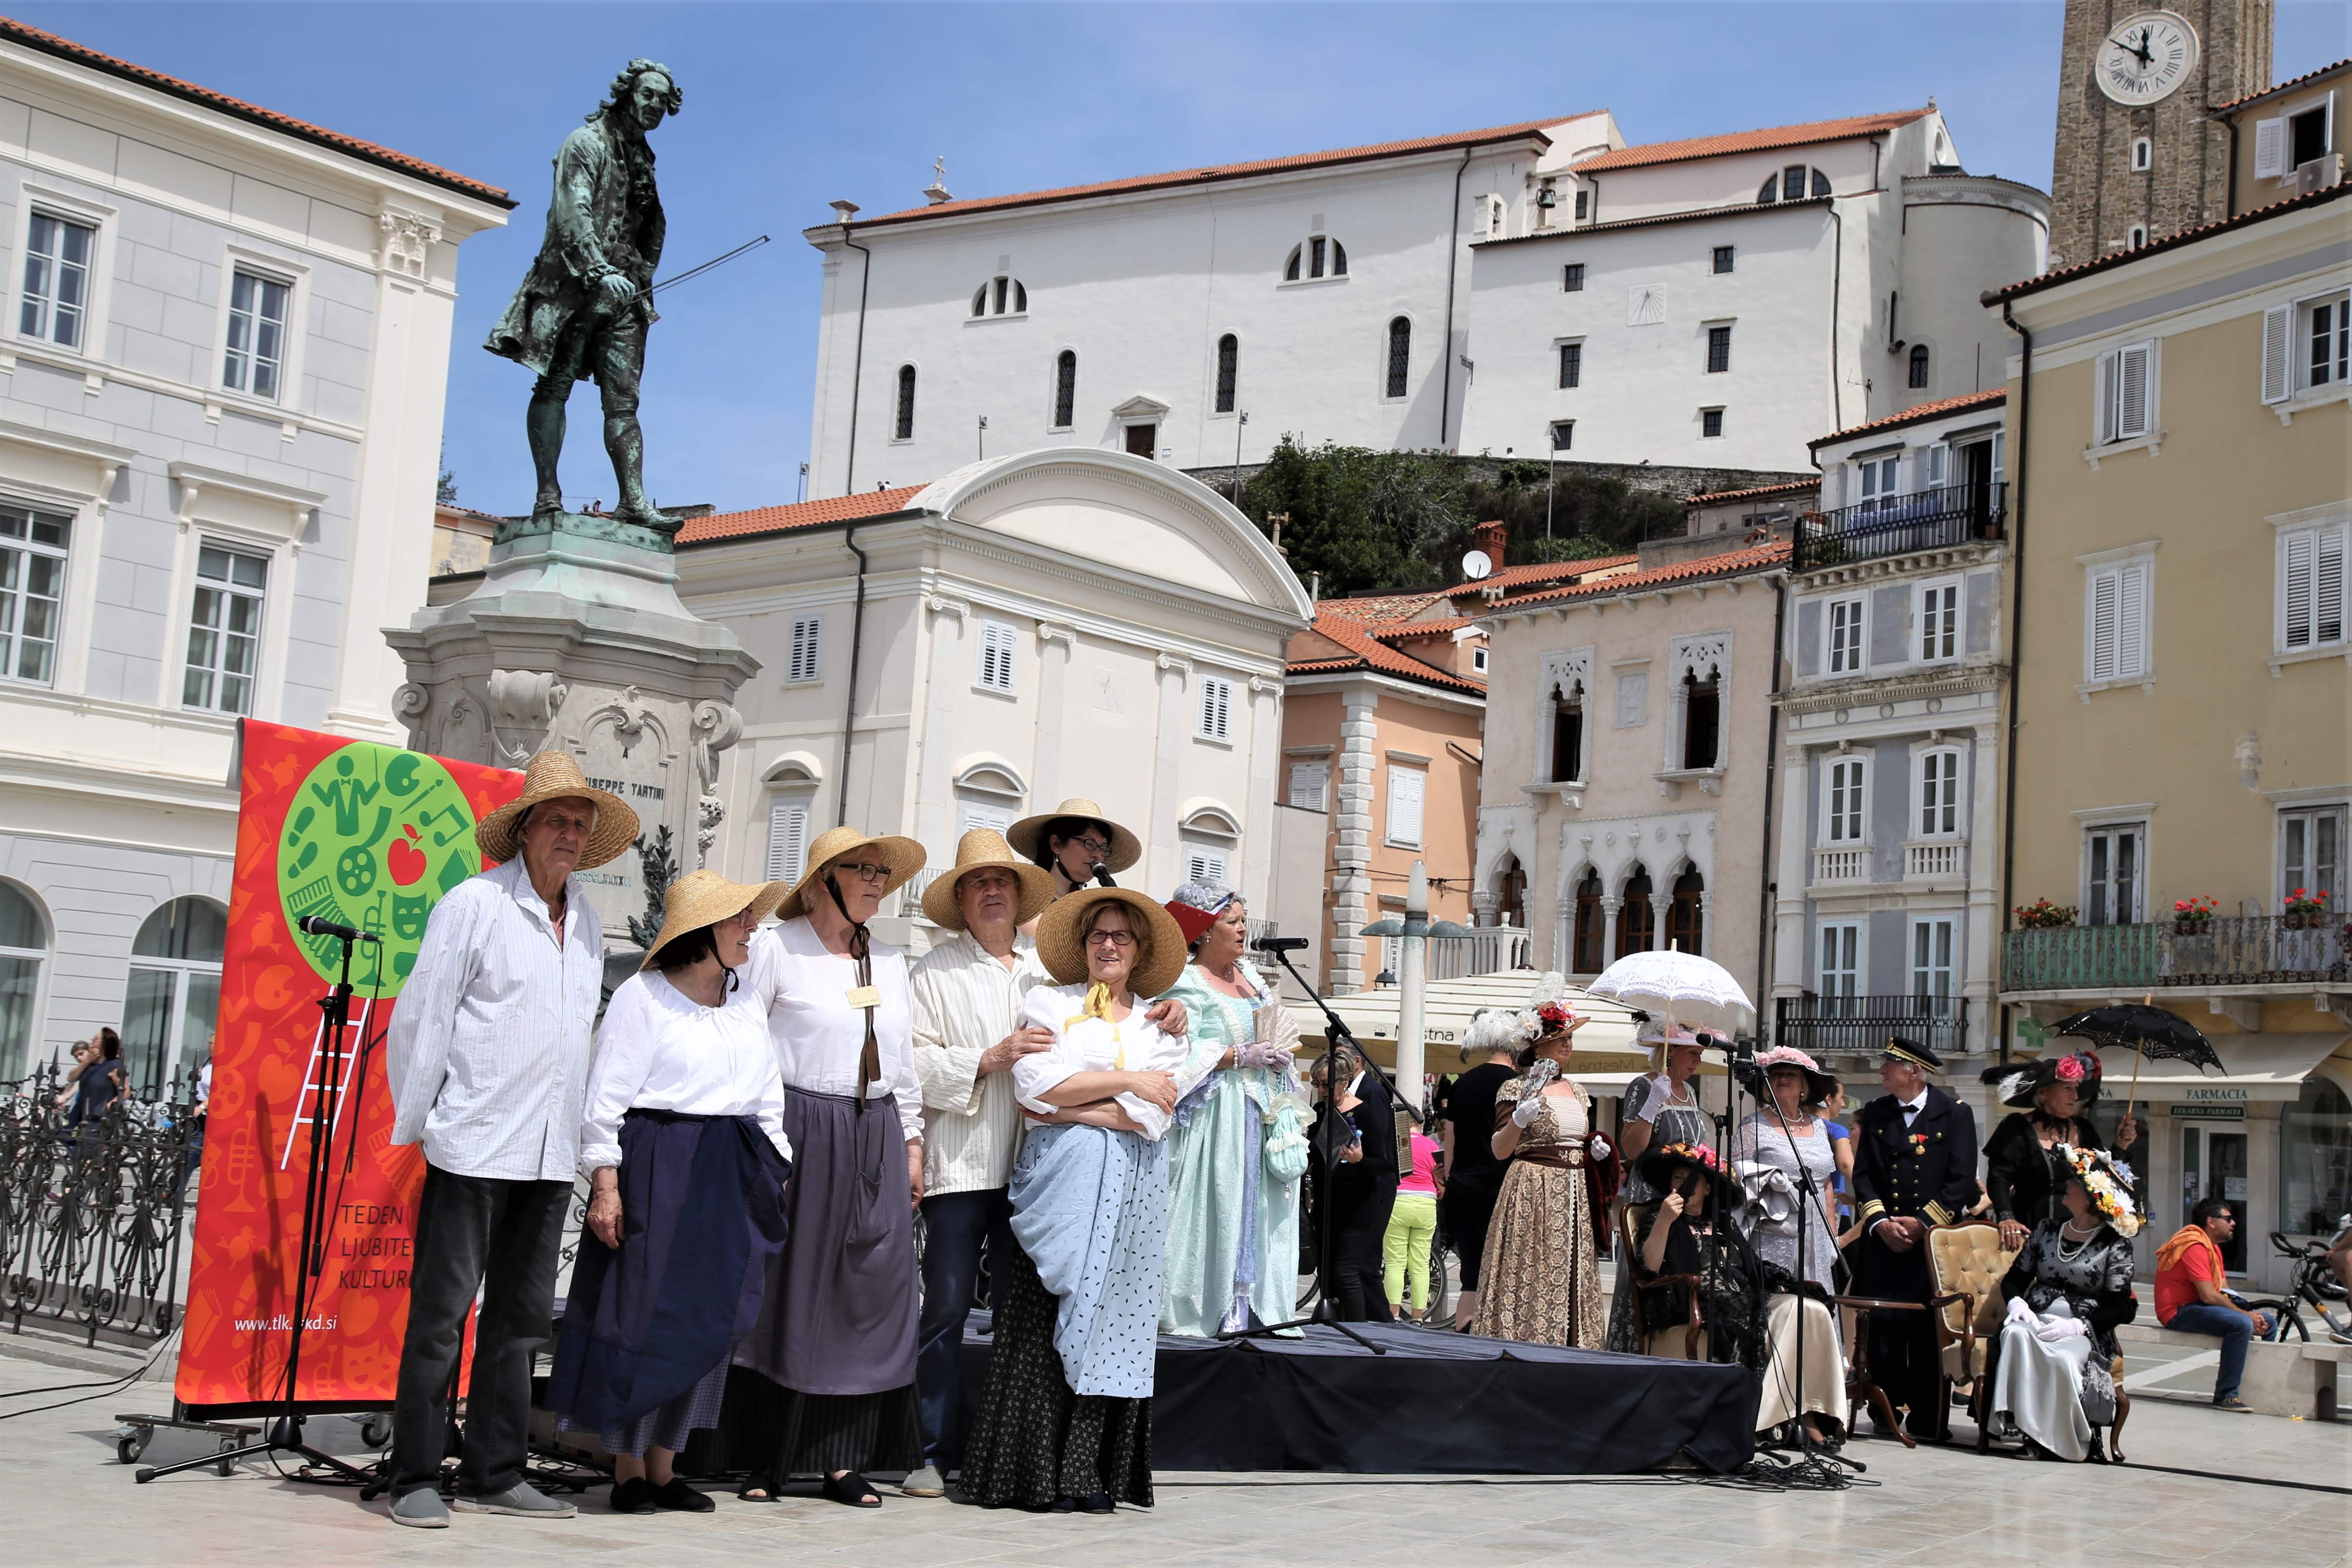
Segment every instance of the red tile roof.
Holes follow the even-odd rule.
[[[1475,582],[1465,582],[1445,590],[1450,598],[1483,597],[1487,591],[1523,589],[1533,584],[1581,580],[1593,574],[1638,563],[1638,554],[1626,554],[1504,567]]]
[[[1791,556],[1790,542],[1779,540],[1771,543],[1708,555],[1646,571],[1515,596],[1502,601],[1489,613],[1502,613],[1535,605],[1626,593],[1653,591],[1680,583],[1735,575],[1787,565]]]
[[[1685,498],[1685,506],[1705,506],[1773,495],[1790,494],[1818,489],[1822,480],[1818,476],[1777,484],[1724,491],[1695,494]]]
[[[2288,93],[2310,82],[2352,67],[2352,58],[2329,64],[2236,100],[2211,106],[2207,113],[2215,114],[2238,110],[2274,95]]]
[[[1906,125],[1934,111],[1928,108],[1909,110],[1627,147],[1601,154],[1575,165],[1579,174],[1623,169],[1780,148],[1817,144],[1870,135]]]
[[[304,121],[101,53],[7,17],[0,16],[0,42],[11,42],[111,75],[248,121],[510,208],[516,205],[504,189],[477,181],[391,149]]]
[[[2287,215],[2300,209],[2338,200],[2352,193],[2352,178],[2315,192],[2289,198],[2213,223],[2171,234],[2136,249],[2116,252],[1987,291],[1980,296],[1980,303],[1988,307],[2057,286],[2089,274],[2125,265],[2203,238]]]
[[[1370,635],[1384,642],[1408,641],[1413,639],[1450,634],[1456,630],[1474,624],[1474,617],[1456,616],[1437,620],[1409,620],[1395,622],[1372,630]]]
[[[677,533],[677,543],[683,545],[779,532],[829,523],[884,516],[905,510],[908,501],[928,486],[919,484],[798,503],[711,514],[688,521]]]
[[[853,220],[853,229],[932,218],[1252,177],[1307,168],[1344,163],[1533,137],[1549,142],[1545,128],[1583,116],[1571,114],[1456,133],[1376,143],[1310,153],[1209,166],[1006,195],[955,200]]]
[[[1877,431],[1896,428],[1967,409],[1997,407],[2005,404],[2006,386],[1918,404],[1909,409],[1811,440],[1809,447],[1816,447],[1829,443]]]
[[[1344,611],[1353,601],[1319,601],[1312,632],[1346,650],[1346,657],[1313,658],[1287,663],[1287,673],[1294,676],[1366,670],[1420,683],[1483,697],[1487,689],[1484,680],[1446,670],[1389,647],[1371,633],[1364,622]]]

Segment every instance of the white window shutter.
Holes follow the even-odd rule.
[[[2116,672],[2117,679],[2135,679],[2146,674],[2145,620],[2148,566],[2142,562],[2121,568],[2117,574],[2116,653]]]
[[[2292,649],[2310,647],[2313,636],[2313,587],[2315,547],[2318,538],[2316,532],[2305,531],[2286,535],[2281,542],[2284,557],[2284,647]]]
[[[801,873],[808,815],[805,803],[779,801],[772,803],[764,874],[766,880],[796,880]]]
[[[1406,845],[1419,845],[1422,841],[1424,774],[1420,769],[1391,767],[1389,771],[1389,794],[1387,837],[1391,842]]]
[[[814,680],[818,677],[823,617],[816,616],[796,617],[793,620],[786,679],[789,683]]]
[[[2092,682],[2116,679],[2116,605],[2118,574],[2112,569],[2094,573],[2089,586],[2088,636],[2089,650],[2085,678]]]
[[[1230,683],[1217,678],[1203,678],[1201,689],[1200,732],[1202,736],[1222,741],[1229,738],[1230,700]]]
[[[2345,642],[2347,613],[2352,613],[2352,604],[2347,604],[2347,555],[2352,552],[2352,525],[2340,524],[2320,535],[2316,550],[2315,600],[2315,641],[2323,644]]]
[[[2117,440],[2115,402],[2116,384],[2116,353],[2101,354],[2095,362],[2095,425],[2094,446]]]
[[[2294,309],[2291,304],[2265,309],[2263,321],[2262,401],[2267,405],[2284,402],[2292,395],[2292,342]]]
[[[2117,357],[2117,380],[2116,437],[2118,441],[2147,436],[2151,427],[2151,379],[2153,345],[2137,344],[2121,349]]]
[[[1328,764],[1318,762],[1295,763],[1290,769],[1289,784],[1289,804],[1296,807],[1318,811],[1326,809],[1325,794]]]
[[[2255,162],[2254,174],[2256,178],[2283,178],[2288,172],[2285,162],[2287,152],[2286,120],[2283,117],[2256,121],[2255,127]]]

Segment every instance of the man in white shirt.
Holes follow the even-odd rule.
[[[446,1528],[449,1515],[439,1495],[448,1386],[457,1363],[467,1315],[481,1294],[456,1505],[459,1510],[543,1519],[572,1517],[573,1505],[544,1497],[523,1479],[533,1349],[551,1336],[558,1254],[578,1157],[582,1107],[603,972],[602,926],[573,871],[599,866],[629,847],[638,831],[635,813],[614,795],[590,787],[570,754],[550,751],[531,759],[521,795],[478,823],[476,837],[486,861],[504,862],[455,887],[434,909],[388,1031],[386,1066],[396,1114],[392,1142],[423,1145],[427,1170],[415,1221],[410,1304],[396,1394],[391,1467],[392,1518],[404,1526]]]

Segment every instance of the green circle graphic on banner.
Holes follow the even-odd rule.
[[[429,912],[443,895],[481,868],[472,807],[443,763],[426,754],[357,742],[323,758],[297,789],[278,834],[278,891],[289,933],[323,979],[341,978],[343,943],[335,937],[305,934],[299,922],[310,916],[356,928],[380,939],[353,948],[350,977],[359,993],[396,996],[414,966]]]

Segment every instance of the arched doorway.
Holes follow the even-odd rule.
[[[1603,886],[1597,873],[1589,869],[1575,889],[1571,971],[1583,974],[1598,973],[1604,966],[1603,952],[1604,919],[1602,908]]]
[[[1620,957],[1655,947],[1652,879],[1644,865],[1636,861],[1630,868],[1622,887],[1622,903],[1618,918],[1615,956]]]
[[[1704,880],[1695,868],[1685,870],[1674,882],[1668,917],[1668,942],[1683,952],[1696,954],[1703,951],[1703,922],[1702,901]]]
[[[192,896],[173,900],[151,912],[134,940],[121,1030],[131,1090],[145,1099],[161,1099],[176,1073],[189,1079],[210,1057],[218,1006],[226,931],[226,910],[211,900]]]
[[[1493,882],[1496,898],[1496,921],[1499,924],[1524,929],[1527,925],[1526,897],[1528,879],[1526,870],[1515,855],[1507,852],[1494,874]]]

